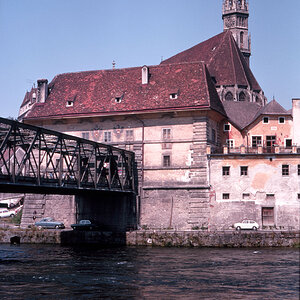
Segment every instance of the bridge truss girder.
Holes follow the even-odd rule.
[[[30,186],[34,188],[52,188],[72,190],[90,190],[128,192],[136,192],[135,171],[135,160],[134,153],[129,151],[123,150],[109,145],[97,143],[92,141],[42,128],[2,118],[0,118],[0,185],[25,186]]]

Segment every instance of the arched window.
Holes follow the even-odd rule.
[[[246,99],[246,97],[244,92],[240,92],[239,97],[239,101],[245,101]]]
[[[244,44],[244,32],[240,32],[240,47],[243,48]]]
[[[225,96],[225,100],[228,101],[233,101],[233,94],[231,92],[227,92]]]

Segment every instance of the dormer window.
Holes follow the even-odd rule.
[[[121,103],[122,99],[122,97],[115,97],[115,102],[117,103]]]
[[[72,107],[74,103],[73,101],[69,100],[68,102],[67,100],[66,107]]]
[[[171,93],[170,95],[170,99],[177,99],[178,97],[178,93]]]

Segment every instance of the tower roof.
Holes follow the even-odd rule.
[[[202,61],[206,64],[210,74],[215,78],[217,86],[224,85],[226,86],[231,85],[249,86],[253,90],[258,91],[262,90],[246,62],[244,57],[237,45],[232,35],[231,31],[227,30],[209,39],[173,56],[172,57],[161,62],[161,64],[168,64],[184,62],[191,62]]]

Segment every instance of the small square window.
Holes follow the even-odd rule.
[[[249,200],[250,198],[250,193],[243,193],[242,196],[243,200]]]
[[[285,118],[283,117],[279,117],[278,120],[279,125],[280,124],[284,124],[285,122]]]
[[[230,174],[230,166],[223,166],[222,169],[222,175],[225,176],[229,176]]]
[[[275,194],[266,194],[266,199],[269,200],[274,200],[275,198]]]
[[[230,124],[224,124],[224,131],[230,131],[231,129],[231,128]]]
[[[269,117],[263,117],[262,121],[263,121],[264,124],[268,124],[269,122]]]
[[[241,166],[240,169],[240,175],[243,176],[247,176],[248,174],[248,166]]]
[[[133,135],[133,130],[126,130],[126,141],[133,141],[134,140]]]
[[[222,199],[225,200],[231,199],[230,198],[230,194],[228,193],[223,193],[222,195]]]
[[[170,99],[177,99],[178,98],[178,94],[176,93],[171,93],[170,95]]]
[[[288,176],[289,174],[289,165],[282,165],[282,175],[284,176]]]
[[[232,139],[227,139],[226,142],[227,146],[231,149],[235,148],[234,147],[234,140]]]
[[[170,159],[170,155],[163,155],[163,167],[170,167],[171,163]]]
[[[170,140],[171,138],[171,129],[169,128],[164,128],[162,134],[163,140]]]
[[[89,139],[89,132],[82,132],[82,138],[87,139]]]

